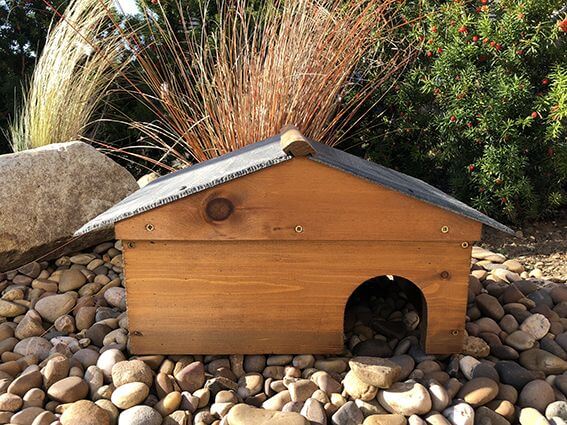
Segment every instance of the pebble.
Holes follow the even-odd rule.
[[[499,388],[497,383],[491,379],[482,377],[478,377],[471,380],[464,384],[459,393],[459,398],[463,399],[467,403],[474,407],[482,406],[494,399],[497,395],[499,391]]]
[[[122,385],[114,390],[112,394],[111,400],[114,405],[121,409],[127,409],[143,402],[149,394],[149,388],[146,384],[139,382],[131,382]]]
[[[537,378],[531,371],[530,371],[518,364],[510,361],[501,361],[496,363],[495,367],[499,374],[501,382],[512,386],[518,390],[520,390],[529,382]]]
[[[18,339],[22,340],[29,337],[38,336],[42,335],[45,331],[42,324],[42,317],[34,310],[28,310],[26,314],[18,324],[14,332],[14,334]]]
[[[101,354],[98,359],[96,365],[102,372],[104,376],[106,381],[109,382],[112,380],[112,370],[114,365],[125,360],[126,359],[124,355],[120,350],[116,349],[108,349]]]
[[[532,349],[523,352],[520,355],[519,361],[521,365],[530,370],[541,371],[547,374],[560,374],[567,371],[567,361],[564,360],[544,350],[538,349]]]
[[[192,392],[202,387],[205,381],[205,371],[203,363],[199,362],[193,362],[186,366],[177,373],[175,377],[179,385],[182,390]]]
[[[483,294],[478,295],[475,299],[476,304],[482,313],[495,320],[499,320],[503,317],[505,313],[503,308],[499,303],[497,298],[491,295],[483,293]]]
[[[464,402],[459,402],[454,405],[449,407],[443,411],[443,415],[449,420],[452,425],[474,425],[474,409],[468,404]]]
[[[466,336],[463,343],[462,354],[473,356],[478,358],[482,358],[487,357],[490,353],[490,348],[484,339],[478,337],[472,336]]]
[[[367,383],[359,379],[357,375],[351,369],[346,375],[343,380],[343,384],[345,392],[353,398],[367,401],[368,400],[372,400],[376,395],[378,389],[374,386]]]
[[[114,364],[111,369],[111,375],[113,384],[117,387],[126,384],[134,382],[140,382],[145,384],[149,387],[151,387],[154,379],[152,370],[147,364],[140,360],[130,360],[128,361],[121,361]]]
[[[352,371],[360,381],[378,388],[388,388],[399,379],[402,369],[398,364],[390,360],[374,357],[354,357],[349,361],[349,365]]]
[[[6,393],[1,395],[0,396],[0,411],[4,411],[15,412],[22,407],[23,401],[21,397],[15,394]]]
[[[567,401],[560,401],[556,401],[548,405],[545,410],[545,415],[547,419],[551,419],[554,417],[558,417],[567,422]]]
[[[92,402],[87,400],[80,400],[75,402],[65,409],[60,419],[61,425],[75,425],[79,424],[84,425],[111,425],[111,421],[106,411]]]
[[[394,384],[388,389],[380,390],[377,397],[378,401],[387,411],[408,416],[415,414],[423,414],[427,413],[431,410],[432,404],[430,394],[424,386],[416,382],[406,381],[408,382],[399,382]]]
[[[525,385],[519,395],[518,402],[521,407],[529,407],[534,408],[543,413],[548,405],[555,401],[555,394],[552,386],[544,380],[534,380]]]
[[[542,314],[536,313],[525,319],[520,326],[520,330],[521,330],[530,335],[536,340],[539,340],[545,336],[549,331],[551,325],[548,319]]]
[[[84,398],[88,395],[89,389],[88,385],[81,377],[71,376],[56,382],[48,389],[48,394],[50,398],[63,403],[71,403]]]
[[[364,419],[363,413],[353,401],[349,401],[340,407],[332,416],[331,421],[333,425],[358,425],[362,423]]]
[[[549,423],[543,415],[537,410],[533,408],[522,408],[519,415],[519,423],[522,425],[549,425]]]
[[[13,350],[14,352],[23,356],[27,356],[32,355],[37,357],[41,361],[46,359],[49,355],[50,351],[53,347],[51,343],[47,340],[43,338],[39,337],[30,337],[22,340],[16,344]]]
[[[60,292],[65,292],[72,291],[79,288],[85,284],[87,280],[85,275],[81,271],[77,269],[69,269],[63,271],[60,276],[58,288]]]
[[[369,416],[364,420],[363,425],[407,425],[407,420],[403,415],[393,414],[379,414],[377,415],[373,415]],[[431,421],[430,424],[435,425]]]
[[[48,296],[40,299],[35,305],[35,309],[43,319],[51,323],[55,322],[57,318],[70,312],[75,305],[76,301],[75,296],[70,293],[66,293],[64,294],[60,294]]]
[[[533,347],[535,343],[535,339],[529,334],[521,330],[517,330],[512,333],[505,338],[505,343],[510,346],[517,350],[521,351],[529,349]]]
[[[10,383],[7,389],[7,393],[15,394],[23,397],[26,392],[33,388],[40,387],[42,382],[42,376],[38,367],[32,367],[27,369]]]
[[[279,412],[260,409],[244,404],[236,404],[229,412],[226,418],[229,425],[252,425],[256,424],[291,425],[309,425],[309,421],[298,413],[292,412]],[[340,425],[347,425],[346,423]],[[159,425],[160,421],[156,424]]]
[[[156,410],[149,406],[134,406],[120,413],[118,420],[118,425],[161,425],[163,419],[160,413],[156,411]]]
[[[313,425],[327,425],[327,416],[323,404],[319,401],[313,398],[308,398],[303,405],[301,409],[300,414],[306,418]]]
[[[24,314],[27,310],[25,306],[8,301],[0,299],[0,316],[7,318],[17,317],[18,316]]]

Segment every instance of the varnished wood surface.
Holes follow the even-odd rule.
[[[411,241],[465,241],[470,242],[480,239],[481,224],[473,220],[460,216],[327,166],[302,158],[294,159],[251,174],[124,220],[116,224],[116,234],[118,238],[128,240],[219,240],[388,240]],[[207,204],[214,198],[225,198],[235,207],[229,217],[221,221],[212,220],[206,213]],[[445,234],[441,230],[445,225],[449,229]]]
[[[460,352],[464,327],[467,294],[470,248],[464,249],[457,243],[432,243],[352,241],[335,242],[319,241],[224,241],[210,242],[188,241],[124,241],[127,297],[132,351],[137,354],[188,354],[327,353],[340,352],[343,347],[343,328],[344,308],[349,297],[360,284],[374,276],[395,275],[411,280],[421,289],[427,304],[426,350],[431,353]],[[449,272],[449,279],[440,278],[443,271]]]

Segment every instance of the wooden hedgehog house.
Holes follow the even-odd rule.
[[[77,235],[115,223],[116,236],[123,241],[131,351],[137,354],[337,353],[342,351],[344,311],[350,295],[362,283],[376,276],[391,275],[405,278],[419,287],[426,305],[422,340],[428,353],[459,353],[463,339],[472,241],[480,240],[482,224],[510,233],[510,229],[422,181],[321,144],[307,140],[294,128],[288,128],[279,135],[155,180],[82,227]]]

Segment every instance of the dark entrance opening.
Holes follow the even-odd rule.
[[[425,299],[420,289],[412,282],[402,277],[389,275],[375,277],[364,282],[351,294],[346,305],[344,320],[345,346],[355,355],[385,357],[391,356],[397,351],[403,351],[402,345],[423,345],[426,326],[427,311]]]

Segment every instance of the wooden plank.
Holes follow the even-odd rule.
[[[413,281],[421,290],[427,302],[427,329],[426,350],[433,353],[459,352],[464,328],[470,255],[470,248],[464,249],[457,243],[358,242],[284,241],[223,241],[211,242],[189,241],[133,241],[133,248],[124,240],[127,297],[132,352],[139,354],[161,353],[165,354],[333,353],[342,351],[344,308],[350,295],[364,281],[379,275],[397,275]],[[447,280],[440,276],[445,270],[450,274]]]
[[[297,158],[229,182],[124,220],[116,224],[117,238],[133,240],[369,240],[432,241],[472,241],[480,239],[482,225],[477,222],[414,199],[335,169],[304,158]],[[212,219],[206,212],[217,199],[228,200],[233,209],[221,220]],[[445,225],[448,230],[445,234],[441,230]]]

